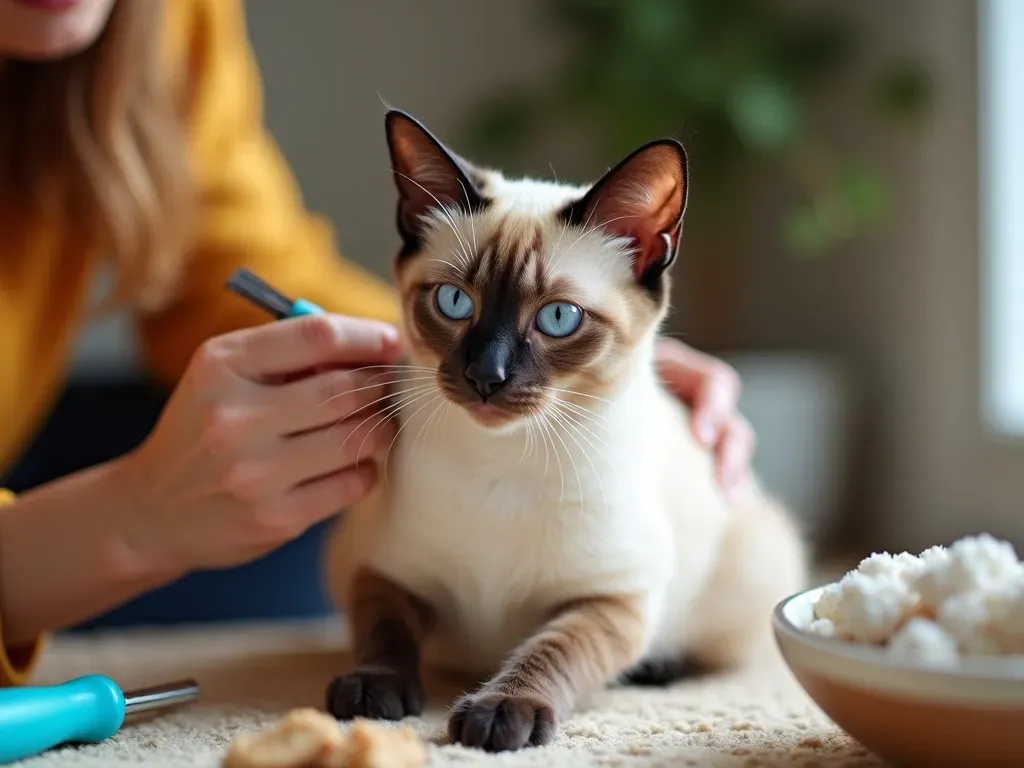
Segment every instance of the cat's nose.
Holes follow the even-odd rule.
[[[468,365],[465,371],[465,377],[484,401],[492,395],[505,384],[508,379],[505,366],[501,364],[490,364],[478,362],[473,362]]]

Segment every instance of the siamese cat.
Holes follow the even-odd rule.
[[[546,744],[586,695],[612,682],[667,683],[694,667],[715,668],[742,663],[770,643],[771,607],[804,585],[805,549],[788,512],[754,481],[728,500],[716,482],[712,457],[694,438],[688,409],[662,387],[655,369],[655,344],[670,301],[670,268],[678,251],[689,183],[685,150],[675,140],[658,140],[640,147],[589,187],[507,177],[457,157],[412,116],[390,110],[385,127],[398,195],[397,224],[402,244],[394,265],[411,365],[399,370],[390,404],[401,424],[375,492],[342,518],[328,545],[327,572],[332,594],[351,622],[356,668],[329,685],[326,708],[338,718],[402,718],[423,711],[422,663],[487,681],[455,703],[448,726],[451,741],[493,752]]]

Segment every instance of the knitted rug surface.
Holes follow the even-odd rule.
[[[149,766],[173,768],[218,766],[230,742],[239,734],[276,722],[290,708],[322,705],[324,686],[349,663],[344,653],[344,631],[336,623],[312,623],[134,631],[55,639],[39,667],[39,683],[56,682],[91,673],[108,674],[126,689],[191,677],[200,681],[202,701],[157,717],[127,724],[116,737],[102,744],[60,749],[21,763],[26,768]],[[408,722],[431,743],[429,766],[504,766],[508,767],[591,766],[723,766],[880,767],[884,764],[840,731],[806,696],[777,657],[740,672],[685,682],[666,689],[612,688],[597,695],[584,710],[563,724],[556,742],[548,747],[494,756],[443,743],[448,691],[437,691],[441,697],[425,717]]]

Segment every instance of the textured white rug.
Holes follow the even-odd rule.
[[[321,705],[325,684],[345,663],[342,631],[335,626],[319,623],[131,632],[92,637],[58,639],[48,651],[40,668],[40,682],[55,682],[90,673],[108,674],[125,687],[146,686],[184,677],[196,677],[202,688],[202,702],[148,721],[126,725],[115,738],[103,744],[57,750],[21,764],[29,768],[65,766],[216,766],[235,735],[275,722],[288,708]],[[733,675],[685,683],[665,690],[618,689],[601,693],[590,707],[565,724],[554,746],[495,756],[443,744],[445,707],[442,702],[426,718],[410,723],[431,742],[430,766],[740,766],[747,768],[758,766],[880,766],[884,765],[843,734],[806,697],[779,660]]]

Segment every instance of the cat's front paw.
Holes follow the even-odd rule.
[[[425,704],[425,695],[419,679],[414,675],[403,675],[390,669],[374,667],[355,670],[349,674],[337,677],[328,686],[326,694],[326,710],[339,720],[349,720],[359,717],[386,720],[400,720],[406,716],[422,714]]]
[[[463,696],[456,704],[448,723],[449,738],[451,742],[491,752],[516,750],[528,746],[541,746],[549,743],[555,735],[556,721],[554,710],[549,704],[538,697],[526,695],[512,695],[483,691]]]

